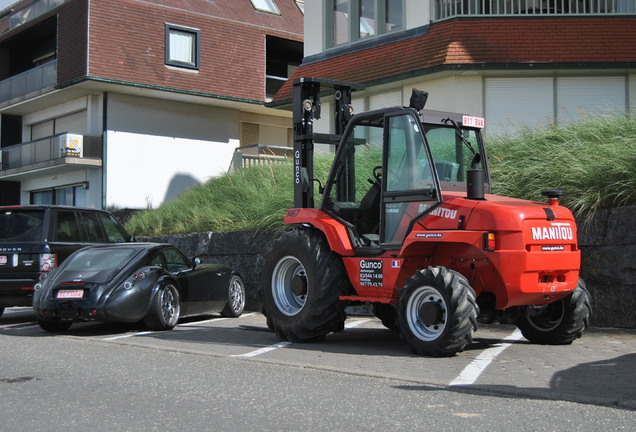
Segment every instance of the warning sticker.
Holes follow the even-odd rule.
[[[379,287],[383,287],[383,260],[360,260],[360,286]]]

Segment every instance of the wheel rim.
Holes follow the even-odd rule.
[[[244,295],[244,291],[241,283],[237,278],[233,278],[230,284],[229,293],[230,305],[232,309],[235,313],[241,312],[244,306],[245,299]]]
[[[161,296],[161,311],[164,319],[166,323],[170,323],[174,320],[178,313],[178,307],[173,291],[170,287],[168,287],[162,291]]]
[[[557,328],[562,321],[564,316],[565,310],[562,300],[545,306],[535,307],[530,306],[526,308],[526,317],[529,324],[537,330],[543,332],[548,332]]]
[[[307,285],[308,287],[307,275],[304,267],[298,259],[292,256],[285,256],[279,260],[274,269],[272,276],[272,293],[274,302],[279,311],[288,316],[293,316],[298,314],[304,307],[307,297]]]
[[[448,309],[445,300],[437,290],[432,287],[425,286],[416,289],[410,297],[407,304],[407,322],[413,334],[418,338],[424,341],[431,341],[437,339],[445,330],[448,319]]]

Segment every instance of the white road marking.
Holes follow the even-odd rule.
[[[177,327],[181,327],[194,326],[206,323],[213,322],[217,322],[229,319],[233,319],[235,318],[226,317],[223,317],[219,318],[214,318],[206,320],[190,322],[189,323],[177,324]],[[252,313],[245,314],[240,316],[239,318],[242,318],[252,316],[257,314],[256,312],[252,312]]]
[[[138,336],[141,336],[149,334],[156,333],[155,331],[146,331],[142,332],[132,333],[101,339],[107,341],[120,339]],[[225,320],[231,318],[227,317],[223,317],[221,318],[214,318],[206,320],[192,322],[188,323],[179,324],[175,327],[183,327],[199,325],[204,323],[213,322],[217,322]],[[238,318],[241,318],[256,315],[255,311],[254,313],[250,313],[242,315]]]
[[[253,357],[281,348],[285,347],[293,343],[285,340],[276,344],[253,351],[247,353],[235,355],[230,355],[230,357],[240,357],[249,358]],[[347,329],[356,327],[371,320],[372,319],[363,319],[357,320],[345,324],[345,328]]]
[[[133,333],[122,335],[111,337],[101,339],[101,340],[108,341],[132,337],[145,335],[154,333],[156,332],[150,331],[144,331],[146,332],[141,332]]]
[[[243,357],[248,358],[257,356],[274,350],[280,348],[290,345],[293,342],[285,341],[273,345],[243,354],[235,355],[230,355],[230,357]]]
[[[13,326],[2,327],[2,330],[22,330],[34,328],[38,328],[40,326],[38,325],[11,325]]]
[[[356,327],[367,322],[372,321],[372,319],[362,319],[360,320],[356,320],[345,324],[345,328],[347,329]]]
[[[522,335],[519,329],[515,329],[515,331],[505,338],[503,341],[510,341],[510,343],[503,343],[497,346],[485,350],[474,359],[448,386],[465,386],[474,384],[481,374],[489,365],[492,361],[515,341],[521,339]]]

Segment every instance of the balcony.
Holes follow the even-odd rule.
[[[57,83],[57,60],[54,60],[33,68],[4,80],[0,81],[0,105],[13,99],[27,96],[53,86]]]
[[[24,178],[35,171],[50,170],[62,171],[77,166],[100,167],[102,160],[102,141],[101,136],[83,135],[64,133],[20,144],[5,147],[0,150],[0,180]]]
[[[60,6],[69,0],[37,0],[23,8],[13,12],[8,15],[8,19],[4,19],[0,20],[0,34],[3,34],[31,21]]]
[[[236,148],[233,157],[229,170],[230,172],[259,165],[270,164],[280,162],[291,159],[293,154],[293,148],[280,146],[275,146],[258,144],[256,145],[244,146]]]
[[[636,0],[585,0],[581,1],[573,0],[437,0],[437,20],[441,20],[459,17],[484,17],[518,15],[544,16],[583,15],[631,15],[636,14]]]

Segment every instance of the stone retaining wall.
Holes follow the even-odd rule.
[[[593,218],[579,221],[579,241],[582,252],[582,275],[592,296],[593,312],[590,323],[595,326],[609,327],[636,328],[636,232],[633,227],[636,216],[636,207],[627,207],[597,212]],[[149,241],[171,243],[183,250],[185,254],[191,257],[198,256],[205,262],[217,262],[225,264],[237,270],[246,282],[247,300],[247,310],[260,310],[260,302],[257,294],[263,253],[267,250],[274,234],[270,232],[236,231],[234,232],[209,232],[157,237],[139,237],[138,241]]]

